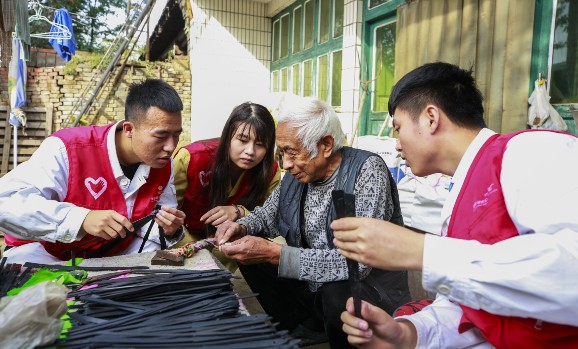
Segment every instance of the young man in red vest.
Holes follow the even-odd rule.
[[[361,319],[354,316],[352,300],[348,300],[342,319],[350,343],[369,348],[492,348],[569,348],[578,346],[578,145],[578,138],[568,134],[544,131],[519,132],[507,135],[498,135],[486,127],[483,117],[482,97],[470,72],[450,64],[438,62],[424,65],[407,74],[394,87],[388,104],[398,136],[398,149],[416,175],[424,176],[439,172],[453,177],[450,194],[443,208],[441,236],[419,234],[387,222],[363,218],[349,218],[333,221],[335,244],[343,255],[374,267],[392,270],[417,270],[423,272],[423,287],[439,294],[433,304],[414,314],[393,319],[382,310],[366,302],[362,306]]]
[[[169,241],[178,241],[185,215],[176,206],[171,157],[182,131],[182,102],[176,91],[163,80],[149,79],[141,83],[131,85],[125,104],[125,120],[104,126],[77,127],[58,131],[44,140],[31,159],[19,165],[0,180],[0,230],[4,231],[7,248],[5,255],[10,263],[35,262],[48,263],[71,258],[71,249],[76,251],[75,256],[85,258],[135,253],[139,250],[147,227],[135,231],[132,222],[151,214],[157,205],[162,205],[154,220],[163,229]],[[153,229],[144,251],[158,249],[160,241],[158,229]]]

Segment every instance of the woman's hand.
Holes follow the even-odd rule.
[[[203,223],[212,225],[217,226],[224,222],[228,220],[235,221],[241,217],[241,209],[236,205],[230,205],[226,206],[218,206],[210,210],[204,214],[200,219]]]

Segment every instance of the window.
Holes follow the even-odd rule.
[[[334,11],[333,33],[333,37],[335,38],[343,35],[343,27],[344,5],[344,1],[342,0],[335,0]]]
[[[289,42],[289,15],[284,15],[286,16],[282,16],[280,22],[281,22],[280,27],[281,27],[280,34],[280,57],[278,58],[284,58],[288,56]]]
[[[313,96],[313,62],[312,60],[308,60],[303,62],[303,96]]]
[[[317,93],[317,97],[322,100],[328,101],[329,77],[328,55],[323,55],[318,57],[317,72],[317,84],[318,88]]]
[[[313,47],[314,29],[314,0],[309,0],[305,2],[304,27],[304,49],[308,49]]]
[[[336,51],[332,53],[332,61],[331,92],[331,106],[341,106],[341,88],[342,66],[342,50]]]
[[[371,9],[375,7],[379,6],[391,0],[369,0],[369,8]]]
[[[279,92],[279,71],[274,71],[272,72],[271,83],[271,88],[272,92]]]
[[[272,91],[285,91],[304,96],[314,96],[330,103],[337,108],[341,105],[342,50],[343,40],[344,0],[296,0],[290,5],[284,9],[272,19],[273,40],[272,45],[273,52],[271,66]]]
[[[387,108],[389,96],[394,83],[395,51],[396,23],[393,22],[380,26],[375,29],[374,41],[373,45],[374,49],[374,67],[372,105],[372,111],[379,112],[388,112]]]
[[[552,103],[578,103],[578,20],[578,2],[570,0],[557,0],[554,35],[552,64],[551,67],[551,79],[550,94]]]
[[[327,42],[329,38],[330,22],[331,11],[330,0],[319,0],[319,37],[318,41],[320,44]]]
[[[288,90],[288,68],[282,68],[281,71],[281,82],[280,91],[283,92],[287,92]]]
[[[300,6],[294,10],[293,17],[293,43],[292,52],[295,53],[299,52],[301,49],[301,45],[303,28],[302,23],[303,23],[302,12],[302,7]]]
[[[279,59],[279,35],[280,31],[279,29],[280,21],[279,20],[275,21],[274,21],[273,25],[272,42],[272,60],[275,61]]]
[[[299,95],[300,93],[300,86],[301,82],[300,75],[300,64],[297,63],[292,66],[292,91],[295,95]]]

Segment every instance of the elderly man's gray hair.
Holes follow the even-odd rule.
[[[295,99],[295,103],[289,105],[279,113],[278,124],[285,124],[298,129],[297,138],[307,150],[308,154],[313,158],[317,156],[318,150],[317,146],[319,142],[324,136],[331,135],[334,140],[333,153],[342,148],[345,142],[345,135],[341,127],[340,121],[333,108],[327,103],[312,97]]]

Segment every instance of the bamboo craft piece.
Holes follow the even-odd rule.
[[[208,249],[210,250],[216,246],[216,241],[213,237],[201,240],[187,243],[187,244],[179,248],[167,250],[158,250],[151,260],[151,265],[183,266],[184,266],[184,258],[189,258],[193,256],[196,252],[202,249]]]

